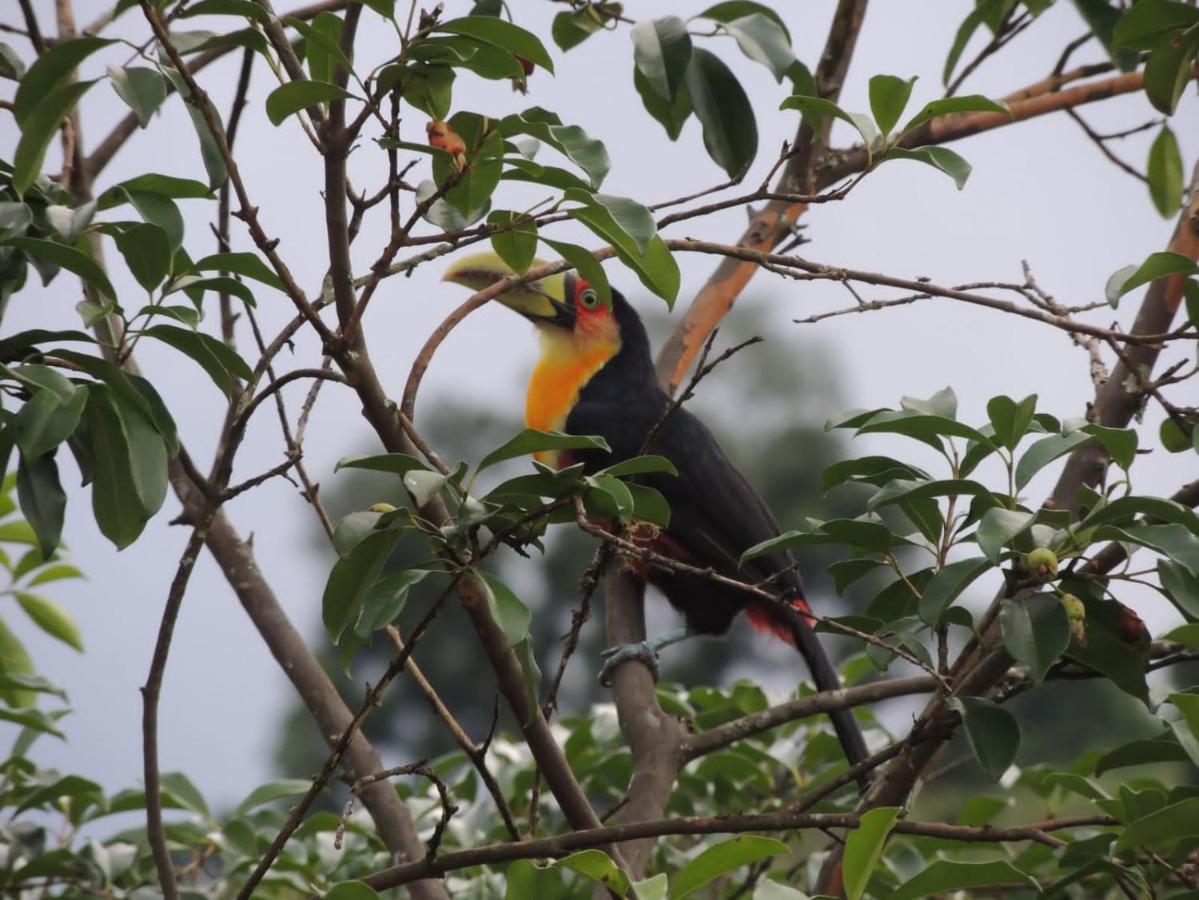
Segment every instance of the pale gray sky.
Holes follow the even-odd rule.
[[[1042,287],[1070,305],[1099,299],[1109,273],[1164,247],[1174,223],[1157,216],[1142,185],[1114,170],[1067,118],[1053,115],[954,144],[975,168],[962,193],[944,175],[916,163],[892,162],[871,175],[843,202],[816,206],[806,218],[812,243],[801,252],[821,262],[938,281],[1020,280],[1020,260],[1028,259]],[[1063,417],[1080,415],[1092,393],[1085,356],[1064,333],[1009,316],[941,300],[799,327],[790,321],[852,300],[837,284],[789,283],[762,273],[741,298],[742,306],[769,306],[770,339],[803,348],[818,342],[832,351],[850,406],[894,405],[902,394],[925,396],[952,383],[966,421],[985,422],[985,401],[995,394],[1039,394],[1041,408]],[[140,696],[163,603],[186,533],[166,526],[176,508],[172,498],[138,543],[119,554],[97,533],[87,492],[73,490],[65,537],[88,582],[55,584],[51,591],[80,621],[88,648],[83,656],[38,634],[15,610],[2,613],[28,643],[39,667],[68,688],[77,711],[63,722],[69,742],[45,741],[43,760],[117,788],[136,784],[141,774]],[[181,616],[165,682],[161,728],[162,767],[183,770],[218,804],[234,802],[270,775],[281,713],[292,702],[288,685],[209,557],[199,563]],[[455,107],[498,116],[536,104],[604,139],[613,163],[604,191],[654,203],[719,183],[725,175],[705,156],[694,118],[674,145],[642,109],[632,86],[631,42],[625,27],[555,57],[557,77],[536,72],[527,98],[464,73],[455,84]],[[315,294],[325,267],[320,161],[292,119],[275,129],[261,112],[272,84],[259,66],[237,144],[242,171],[266,227],[302,284]],[[867,110],[866,83],[871,74],[918,75],[911,108],[940,95],[940,72],[953,32],[972,4],[875,3],[870,9],[841,103],[847,110]],[[330,558],[312,555],[310,512],[291,486],[279,479],[230,504],[228,512],[243,534],[254,534],[258,562],[296,624],[319,644],[319,600]],[[500,308],[474,314],[447,342],[428,373],[418,412],[449,394],[480,396],[512,413],[512,429],[519,429],[532,338],[526,324]],[[439,283],[442,263],[385,284],[366,318],[369,341],[383,381],[398,397],[413,355],[433,326],[463,297],[460,289]],[[138,361],[167,397],[195,459],[209,459],[221,417],[222,397],[198,368],[172,351],[141,345]],[[964,90],[998,97],[1049,72],[1064,44],[1084,31],[1073,5],[1062,0],[997,59],[983,65]],[[100,188],[148,170],[195,177],[200,170],[194,134],[177,98],[172,98],[150,128],[134,137],[104,174]],[[311,423],[305,458],[314,478],[332,487],[334,461],[372,440],[351,394],[330,385]],[[757,185],[796,126],[796,113],[775,111],[787,90],[723,38],[715,48],[742,80],[758,111],[761,152],[745,183]],[[47,289],[32,288],[12,299],[3,332],[33,327],[76,327],[77,283],[64,274]],[[799,57],[815,67],[833,2],[780,3]],[[1133,470],[1139,491],[1168,493],[1195,476],[1195,456],[1156,452]],[[281,460],[276,419],[264,412],[249,433],[238,474],[251,475]],[[1157,115],[1139,93],[1083,110],[1100,131],[1136,125]],[[83,131],[91,147],[126,110],[106,83],[85,98]],[[666,234],[732,242],[743,228],[743,210],[674,225]],[[1198,103],[1190,87],[1174,120],[1187,171],[1199,152]],[[184,207],[192,256],[210,252],[214,203],[188,201]],[[359,57],[374,60],[394,51],[394,35],[368,12]],[[204,72],[201,81],[225,110],[238,67],[235,55]],[[373,188],[385,174],[384,155],[365,143],[352,159],[356,183]],[[385,239],[382,217],[368,222],[354,248],[355,270],[365,272]],[[683,307],[714,268],[709,257],[681,255]],[[546,38],[557,3],[519,3],[520,22]],[[520,208],[544,196],[533,186],[504,183],[496,197],[497,207]],[[284,296],[263,290],[258,305],[267,328],[292,315]],[[640,306],[655,304],[630,274],[609,263],[610,277]],[[1164,602],[1147,595],[1138,607],[1153,627],[1165,627],[1175,616]],[[1143,166],[1152,131],[1114,147],[1135,165]],[[120,47],[91,57],[86,78],[128,58]],[[116,264],[114,280],[128,307],[138,307],[136,284]],[[1091,321],[1131,323],[1139,290],[1116,313],[1100,312]],[[708,3],[654,3],[652,14],[695,14]],[[319,350],[307,337],[297,342],[295,366],[313,365]],[[132,11],[112,31],[141,39],[146,29]],[[552,236],[595,246],[597,241],[575,226],[558,226]],[[410,112],[404,124],[406,140],[423,140],[424,117]],[[854,443],[856,456],[893,445],[881,437]],[[1056,475],[1056,466],[1031,485],[1029,497],[1038,500]],[[1078,63],[1100,60],[1103,51],[1093,43],[1075,55]],[[88,20],[106,4],[79,1],[80,20]],[[1144,435],[1155,446],[1158,411],[1150,409]],[[0,135],[0,151],[11,158],[15,128]],[[466,0],[448,0],[447,16],[467,13]],[[853,136],[838,125],[834,142],[847,145]],[[234,244],[252,247],[236,221]],[[48,25],[51,3],[34,0]]]

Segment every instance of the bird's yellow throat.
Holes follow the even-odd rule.
[[[619,337],[615,333],[583,336],[554,327],[541,327],[540,331],[542,354],[531,376],[526,397],[526,427],[547,431],[561,431],[583,387],[620,349]],[[552,452],[534,454],[538,460],[549,465],[557,465],[557,454]]]

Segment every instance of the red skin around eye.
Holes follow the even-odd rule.
[[[576,278],[575,283],[573,300],[576,310],[576,322],[582,326],[593,326],[610,318],[611,312],[607,305],[600,303],[590,308],[585,306],[582,299],[584,292],[591,289],[590,283],[581,278]]]

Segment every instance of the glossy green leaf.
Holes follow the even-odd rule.
[[[593,188],[599,189],[610,168],[610,160],[603,142],[591,137],[579,126],[563,124],[557,115],[538,107],[533,107],[517,115],[506,116],[500,123],[500,131],[507,139],[523,133],[542,141],[564,155],[587,174]]]
[[[972,751],[984,774],[992,781],[997,781],[1014,761],[1021,740],[1020,729],[1014,717],[1005,709],[989,701],[974,697],[951,698],[950,705],[962,715],[964,728]]]
[[[48,454],[34,458],[28,458],[22,455],[17,468],[17,490],[22,512],[37,535],[38,541],[43,557],[49,558],[58,545],[61,537],[66,504],[66,496],[60,484],[57,465],[52,455]]]
[[[173,347],[191,358],[201,366],[217,386],[228,396],[232,396],[238,388],[238,379],[248,380],[253,377],[253,371],[237,352],[223,342],[204,333],[168,324],[160,324],[147,329],[142,333],[146,336],[155,338]]]
[[[651,241],[657,232],[654,216],[647,207],[630,198],[573,189],[568,189],[565,193],[566,199],[581,203],[588,207],[599,207],[606,211],[614,223],[634,244],[636,254],[642,256],[648,253]],[[633,248],[627,251],[633,253]]]
[[[1031,445],[1018,459],[1015,469],[1015,483],[1017,490],[1022,490],[1032,479],[1035,475],[1051,462],[1072,451],[1082,444],[1091,439],[1091,435],[1080,430],[1064,435],[1050,435],[1040,439]]]
[[[49,97],[68,85],[74,71],[85,59],[100,49],[113,43],[113,41],[90,36],[56,43],[40,54],[21,80],[13,99],[13,115],[24,133],[28,119],[42,107]]]
[[[593,3],[579,9],[560,12],[554,16],[551,28],[551,35],[555,43],[561,50],[566,51],[580,44],[592,35],[603,29],[603,18]]]
[[[1199,835],[1199,797],[1190,797],[1166,806],[1127,824],[1113,848],[1116,853],[1140,847],[1166,852],[1181,840]]]
[[[858,827],[849,832],[846,837],[843,861],[844,891],[848,900],[860,900],[881,857],[887,838],[903,810],[898,807],[877,807],[861,815]]]
[[[752,106],[743,88],[731,70],[716,56],[706,49],[695,47],[686,73],[686,86],[693,109],[702,126],[704,145],[710,157],[734,180],[740,180],[752,165],[758,149],[758,130]]]
[[[1144,82],[1145,94],[1155,108],[1166,115],[1173,115],[1188,83],[1191,79],[1191,70],[1199,48],[1199,32],[1188,36],[1162,42],[1150,52],[1144,71]]]
[[[900,147],[892,147],[887,153],[884,159],[899,159],[910,160],[924,163],[943,172],[952,178],[958,190],[963,189],[973,168],[968,162],[954,151],[944,147],[928,146],[911,150]]]
[[[642,455],[625,460],[601,470],[596,474],[622,478],[636,475],[653,474],[664,474],[678,476],[678,471],[674,464],[667,458],[656,455]]]
[[[890,75],[876,75],[869,80],[869,95],[872,114],[881,133],[886,137],[894,128],[907,105],[916,77],[905,79]]]
[[[23,644],[5,623],[4,619],[0,618],[0,675],[19,679],[36,675],[34,666]],[[37,702],[36,691],[24,685],[14,687],[0,686],[0,700],[13,707],[31,707]],[[55,731],[57,735],[61,737],[61,732]]]
[[[494,250],[513,271],[523,274],[527,271],[535,256],[538,242],[538,232],[536,224],[532,219],[512,211],[494,211],[488,217],[487,224],[496,229],[491,236],[491,243]]]
[[[89,391],[85,418],[96,468],[92,488],[93,513],[101,532],[121,550],[139,537],[149,517],[138,492],[134,475],[130,442],[112,390],[106,386],[93,386]]]
[[[1149,765],[1166,762],[1187,762],[1190,758],[1180,744],[1174,738],[1151,738],[1134,740],[1107,752],[1096,761],[1094,773],[1096,777],[1113,770],[1132,766]]]
[[[636,274],[643,285],[672,305],[681,284],[681,274],[676,260],[661,238],[655,234],[649,239],[646,252],[640,252],[634,239],[605,207],[594,205],[572,210],[572,215],[617,250],[618,258]]]
[[[780,109],[796,109],[812,121],[814,130],[819,131],[821,121],[827,117],[837,118],[849,124],[858,132],[870,153],[876,136],[872,121],[867,117],[850,113],[828,99],[814,96],[793,95],[783,99]]]
[[[949,85],[961,55],[974,34],[996,10],[1002,10],[1003,0],[979,0],[967,15],[956,31],[943,68],[942,79],[944,86]]]
[[[1142,0],[1128,9],[1115,27],[1113,37],[1118,46],[1137,50],[1151,49],[1166,39],[1199,23],[1199,10],[1185,3],[1166,0]]]
[[[1035,683],[1042,682],[1050,666],[1065,652],[1070,642],[1070,624],[1061,602],[1053,593],[1039,593],[1016,600],[1003,599],[1000,616],[1003,641],[1008,653],[1018,662],[1028,667]]]
[[[1163,125],[1150,148],[1147,166],[1148,189],[1155,207],[1163,217],[1171,218],[1177,214],[1181,203],[1184,189],[1182,159],[1177,140],[1173,132],[1167,125]]]
[[[150,123],[154,114],[166,98],[168,81],[156,70],[145,67],[128,66],[123,68],[109,66],[107,72],[114,90],[121,99],[127,104],[137,117],[140,127],[145,128]]]
[[[647,112],[662,125],[671,141],[676,141],[681,133],[683,126],[694,110],[685,83],[681,86],[672,102],[667,102],[660,97],[640,70],[634,69],[634,86]]]
[[[335,472],[343,468],[354,468],[385,472],[402,475],[413,469],[427,469],[426,465],[421,461],[409,455],[401,453],[343,457],[337,462],[334,469]]]
[[[43,631],[83,653],[84,647],[79,627],[69,613],[58,603],[31,593],[17,591],[12,594],[23,610]]]
[[[940,623],[945,612],[969,585],[993,566],[993,560],[978,557],[956,561],[948,564],[934,574],[921,593],[918,609],[920,619],[927,624],[935,626]]]
[[[1102,526],[1096,533],[1096,538],[1102,540],[1118,540],[1146,547],[1168,557],[1184,567],[1192,576],[1199,576],[1199,538],[1183,525],[1173,523],[1157,525],[1139,525],[1120,528],[1113,526]]]
[[[998,563],[1004,547],[1033,524],[1035,517],[1033,513],[1002,508],[992,508],[983,515],[976,533],[979,548],[992,563]]]
[[[116,299],[116,293],[106,275],[99,265],[90,257],[72,247],[39,238],[11,238],[7,243],[24,251],[31,256],[48,261],[77,275],[93,286],[109,299]]]
[[[990,112],[1006,114],[1010,112],[1006,105],[981,95],[965,95],[940,99],[929,102],[903,126],[902,132],[906,133],[930,120],[939,116],[975,112]]]
[[[676,16],[669,16],[658,19],[640,21],[630,30],[634,46],[634,65],[662,100],[669,102],[673,101],[684,81],[692,51],[692,44],[685,22]]]
[[[266,109],[267,115],[272,124],[278,126],[288,117],[304,109],[337,99],[351,98],[353,95],[345,89],[333,83],[309,80],[287,81],[273,90],[266,99]]]
[[[206,271],[217,271],[223,273],[230,273],[254,280],[280,291],[286,291],[283,283],[274,270],[255,253],[245,252],[226,252],[207,256],[193,263],[190,269],[195,272]]]
[[[1157,571],[1162,589],[1178,610],[1191,621],[1199,620],[1199,579],[1180,564],[1161,558],[1157,564]]]
[[[53,391],[46,388],[39,388],[20,410],[14,421],[17,443],[26,458],[35,459],[55,448],[75,431],[83,412],[87,397],[87,388],[83,386],[73,386],[65,399]]]
[[[723,21],[724,29],[733,36],[745,56],[767,67],[780,83],[796,60],[785,28],[781,27],[776,18],[760,12],[753,12],[748,15]]]
[[[259,807],[280,799],[302,796],[312,787],[312,781],[304,779],[276,779],[268,782],[257,787],[235,807],[232,816],[241,817]]]
[[[1037,394],[1027,396],[1018,403],[1008,396],[998,396],[991,399],[987,405],[988,416],[995,433],[996,442],[1007,449],[1012,450],[1016,447],[1022,437],[1028,432],[1036,406]]]
[[[670,880],[670,900],[681,900],[720,877],[741,867],[788,851],[787,845],[773,838],[745,834],[731,838],[709,847],[681,868]]]
[[[487,589],[487,600],[490,612],[503,632],[509,648],[515,646],[528,636],[531,614],[526,605],[501,581],[490,573],[480,572],[480,577]]]
[[[1105,289],[1106,296],[1110,304],[1115,306],[1121,297],[1138,287],[1160,278],[1176,274],[1194,275],[1199,273],[1199,265],[1188,257],[1178,253],[1166,251],[1153,253],[1139,266],[1131,265],[1116,271],[1109,277]]]
[[[480,462],[478,468],[479,472],[501,461],[544,451],[550,451],[584,449],[596,449],[609,452],[611,448],[603,438],[595,436],[571,435],[559,432],[526,429],[498,448],[487,454]]]
[[[178,73],[172,69],[167,69],[165,73],[172,83],[183,102],[199,142],[202,163],[208,176],[208,184],[211,189],[219,187],[226,181],[227,171],[217,138],[210,129],[207,120],[192,98],[190,88]],[[223,124],[217,119],[217,128],[223,135]],[[213,108],[211,111],[214,116],[218,115]]]
[[[23,78],[26,72],[26,67],[24,62],[13,48],[8,43],[0,42],[0,77],[18,82]]]
[[[579,275],[595,289],[604,303],[611,303],[611,289],[605,271],[600,263],[590,251],[577,245],[541,237],[542,241],[552,248],[578,271]]]
[[[572,853],[554,862],[553,867],[569,869],[578,873],[609,890],[616,896],[626,896],[630,886],[627,874],[619,868],[604,851],[596,849],[587,849]]]
[[[114,234],[114,241],[134,277],[146,292],[153,292],[162,282],[170,270],[173,257],[173,249],[165,231],[157,225],[134,223]]]
[[[1035,892],[1039,887],[1037,880],[1005,860],[997,860],[986,862],[972,862],[944,859],[937,859],[889,895],[889,900],[910,900],[944,894],[972,887],[987,885],[1020,884]]]
[[[503,19],[489,16],[470,16],[451,20],[437,25],[432,29],[436,32],[463,35],[493,46],[531,62],[552,73],[554,69],[553,62],[541,41],[533,34]]]
[[[746,17],[755,14],[760,14],[770,19],[782,30],[784,37],[789,44],[791,40],[790,34],[782,17],[770,6],[750,0],[725,0],[712,5],[693,18],[704,18],[723,23]]]
[[[349,553],[334,564],[324,590],[322,602],[322,618],[330,638],[336,643],[340,643],[343,633],[357,620],[364,600],[382,571],[400,537],[399,532],[387,530],[371,533],[358,542]]]
[[[372,586],[363,599],[361,612],[354,626],[355,633],[362,638],[368,638],[371,633],[392,623],[402,612],[406,604],[411,589],[432,573],[428,570],[416,569],[408,569],[381,577]]]

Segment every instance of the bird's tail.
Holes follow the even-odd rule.
[[[786,607],[780,605],[771,607],[773,623],[782,627],[781,637],[794,645],[806,663],[818,692],[837,690],[842,687],[838,674],[811,626],[811,619],[804,614],[811,610],[803,600]],[[849,763],[855,765],[865,760],[868,755],[864,737],[850,708],[829,711],[830,719]],[[863,773],[856,779],[863,791],[870,785],[869,773]]]

